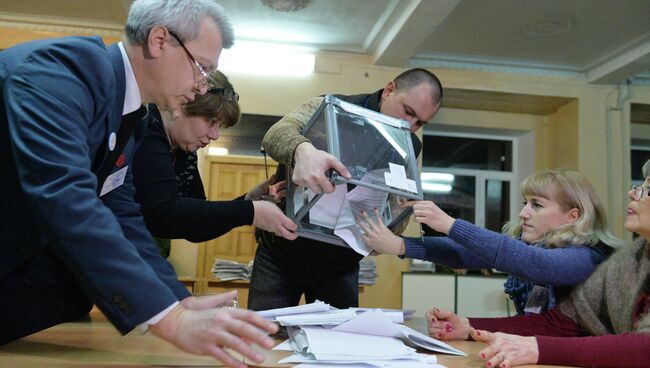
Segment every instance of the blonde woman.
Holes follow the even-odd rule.
[[[643,165],[644,185],[634,187],[628,192],[629,200],[624,228],[639,235],[636,241],[618,251],[605,262],[565,300],[554,310],[538,315],[504,318],[460,318],[451,312],[435,309],[427,313],[430,334],[446,340],[471,338],[489,345],[478,353],[486,367],[506,368],[519,365],[532,364],[595,367],[647,367],[650,359],[650,197],[650,160]]]
[[[570,171],[541,171],[528,176],[521,185],[524,206],[519,214],[519,219],[504,226],[503,234],[484,229],[460,219],[454,219],[430,201],[409,202],[413,207],[416,220],[448,236],[442,237],[404,238],[394,235],[380,222],[373,222],[367,215],[358,221],[365,233],[363,241],[378,252],[426,260],[456,268],[493,268],[510,273],[504,286],[515,305],[518,314],[539,313],[554,308],[559,300],[568,295],[572,288],[586,279],[620,242],[608,232],[605,214],[600,201],[588,180],[581,173]]]

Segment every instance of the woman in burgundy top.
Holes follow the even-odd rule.
[[[468,339],[484,342],[488,345],[479,354],[486,367],[508,367],[527,364],[545,364],[599,367],[650,367],[650,361],[650,229],[650,160],[643,165],[644,185],[633,187],[628,193],[629,199],[625,229],[640,235],[635,242],[618,251],[606,261],[582,284],[577,287],[569,298],[560,303],[556,309],[540,314],[502,318],[461,318],[450,312],[435,308],[427,313],[429,333],[432,337],[445,340]]]

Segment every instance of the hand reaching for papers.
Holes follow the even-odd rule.
[[[260,364],[264,359],[264,355],[252,348],[251,344],[255,343],[263,348],[270,349],[274,343],[268,334],[277,332],[278,326],[268,321],[254,312],[246,310],[223,308],[212,308],[193,310],[186,307],[188,304],[193,307],[202,308],[208,307],[209,302],[221,302],[234,295],[223,294],[220,296],[209,296],[197,298],[186,302],[186,298],[159,322],[151,327],[151,333],[168,341],[183,350],[197,355],[210,355],[230,367],[244,368],[246,365],[229,354],[225,349],[231,349],[240,353],[254,362]]]
[[[304,142],[297,146],[294,155],[295,165],[293,169],[292,180],[295,184],[308,188],[317,194],[323,191],[331,194],[334,190],[334,186],[329,180],[326,174],[330,169],[334,169],[341,175],[347,178],[351,178],[350,174],[344,165],[335,157],[327,152],[316,149],[310,142]]]
[[[362,241],[368,246],[373,248],[376,252],[380,253],[398,255],[403,255],[405,251],[404,246],[404,242],[402,238],[393,234],[384,224],[379,213],[378,209],[374,208],[376,222],[366,213],[362,211],[361,216],[355,219],[362,231]]]
[[[450,311],[442,310],[434,308],[426,312],[425,317],[427,321],[429,335],[434,338],[442,340],[467,340],[470,334],[473,330],[467,318],[463,318]]]
[[[295,240],[297,236],[296,230],[298,226],[290,219],[273,203],[266,201],[254,201],[253,203],[255,212],[252,226],[274,233],[278,236],[291,240]]]
[[[282,198],[286,197],[286,192],[287,182],[288,181],[285,180],[269,185],[268,190],[266,194],[266,198],[262,196],[263,199],[271,201],[277,204],[281,201]],[[275,180],[274,174],[269,180]]]
[[[434,203],[431,201],[410,201],[403,204],[404,207],[412,206],[414,215],[417,222],[422,223],[441,233],[448,234],[455,220],[455,219],[447,214]]]
[[[493,367],[507,368],[520,365],[529,364],[537,364],[539,357],[539,350],[536,338],[533,336],[527,337],[503,333],[493,333],[482,330],[474,330],[472,333],[472,338],[477,341],[486,343],[489,346],[479,352],[479,357],[486,362],[486,366]]]
[[[245,195],[245,199],[250,200],[259,200],[261,199],[268,200],[275,203],[280,203],[280,200],[286,196],[286,181],[282,181],[275,183],[276,179],[275,175],[273,175],[263,182],[254,187]]]

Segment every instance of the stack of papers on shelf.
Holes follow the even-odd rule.
[[[375,257],[366,257],[360,261],[359,284],[362,285],[374,285],[376,281],[376,275],[377,277],[376,268],[376,264]]]
[[[216,258],[212,270],[213,274],[219,279],[223,281],[228,281],[241,279],[242,280],[250,280],[251,270],[252,270],[253,260],[248,265],[234,261],[221,259]]]
[[[386,313],[380,310],[367,310],[356,308],[344,310],[333,309],[328,312],[310,313],[299,315],[278,315],[274,317],[282,324],[288,326],[289,339],[273,349],[291,351],[295,353],[277,363],[309,364],[344,364],[348,367],[412,367],[435,364],[437,363],[435,356],[417,353],[415,348],[419,347],[430,351],[456,355],[466,355],[462,351],[392,320],[403,320],[403,311],[393,311]]]

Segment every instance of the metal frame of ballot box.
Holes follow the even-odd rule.
[[[388,193],[387,198],[381,218],[391,230],[399,226],[412,214],[412,207],[402,209],[390,203],[391,196],[415,200],[423,200],[423,194],[409,127],[407,122],[347,102],[327,94],[320,105],[302,131],[302,135],[309,139],[315,148],[328,152],[341,161],[352,175],[350,180],[332,170],[327,174],[334,185],[347,184],[349,189],[358,186]],[[297,186],[288,179],[286,206],[286,214],[298,224],[298,234],[303,237],[342,246],[347,246],[343,240],[334,234],[335,230],[310,223],[308,213],[319,200],[324,196],[323,192],[317,194],[306,188]],[[392,174],[389,163],[394,167],[403,168],[403,174],[409,183],[408,187],[399,186],[394,182],[387,183]],[[287,177],[291,179],[291,171],[289,167]],[[342,140],[354,143],[346,145]],[[374,176],[366,175],[371,170]],[[371,176],[372,180],[364,180]]]

